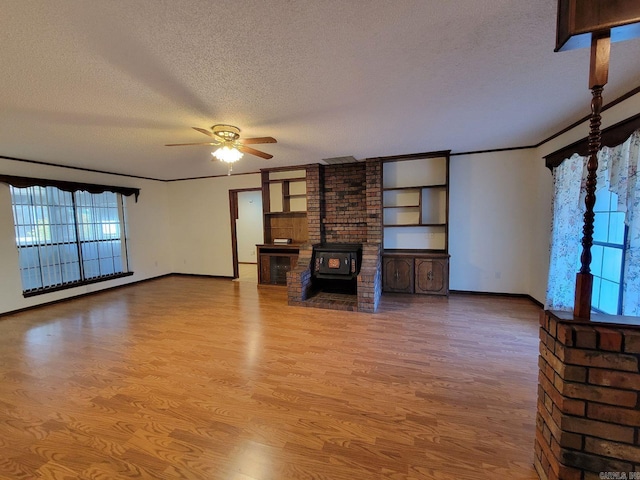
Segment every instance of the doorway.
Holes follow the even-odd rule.
[[[233,268],[233,278],[238,280],[257,281],[257,274],[258,262],[256,245],[264,243],[262,199],[262,192],[261,188],[251,189],[230,190],[231,225]]]

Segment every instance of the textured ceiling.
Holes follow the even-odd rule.
[[[226,174],[225,165],[212,162],[209,147],[167,147],[163,144],[208,141],[205,136],[191,129],[225,122],[241,127],[243,137],[274,136],[279,144],[258,147],[275,156],[269,161],[246,155],[234,168],[234,172],[251,172],[266,167],[319,162],[324,158],[354,155],[355,159],[445,149],[460,152],[533,145],[589,113],[588,50],[554,53],[556,0],[515,1],[511,0],[233,0],[106,0],[3,0],[0,23],[0,155],[160,179],[174,179]],[[610,82],[605,91],[605,103],[640,85],[640,39],[612,46]]]

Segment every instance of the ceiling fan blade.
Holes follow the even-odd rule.
[[[241,144],[249,145],[250,144],[258,144],[273,143],[277,143],[276,139],[272,137],[259,137],[255,138],[250,138],[242,139],[238,141]]]
[[[165,144],[165,146],[184,146],[203,145],[220,145],[220,143],[218,142],[207,142],[203,143],[191,143],[171,144]]]
[[[264,152],[257,150],[247,146],[242,145],[238,145],[237,149],[244,153],[254,155],[265,159],[269,159],[273,158],[273,155],[268,154]]]
[[[197,127],[191,127],[195,130],[199,132],[209,136],[212,137],[214,136],[213,132],[212,132],[209,130]]]

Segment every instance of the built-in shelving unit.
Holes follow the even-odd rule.
[[[264,234],[265,244],[257,246],[259,266],[258,273],[258,282],[262,284],[269,284],[286,285],[286,272],[296,265],[300,245],[308,240],[306,188],[306,170],[302,168],[289,169],[285,168],[262,169],[262,183]],[[277,239],[287,239],[291,242],[286,245],[277,245],[273,243]]]
[[[449,196],[449,150],[422,154],[383,159],[382,175],[383,243],[383,291],[434,294],[448,294],[448,241],[449,233],[448,218]]]
[[[270,244],[277,238],[289,238],[293,244],[301,244],[308,240],[307,224],[306,183],[306,169],[287,170],[279,169],[262,170],[262,181],[265,243]]]

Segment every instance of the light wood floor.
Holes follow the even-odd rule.
[[[243,263],[238,263],[238,271],[239,277],[232,281],[239,282],[251,282],[255,284],[257,283],[257,264]]]
[[[372,315],[286,306],[286,289],[225,280],[173,276],[0,318],[0,479],[79,479],[158,478],[258,480],[305,479],[349,480],[372,479],[536,479],[532,466],[537,378],[537,307],[526,300],[460,296],[445,300],[419,296],[383,295],[380,313]]]

